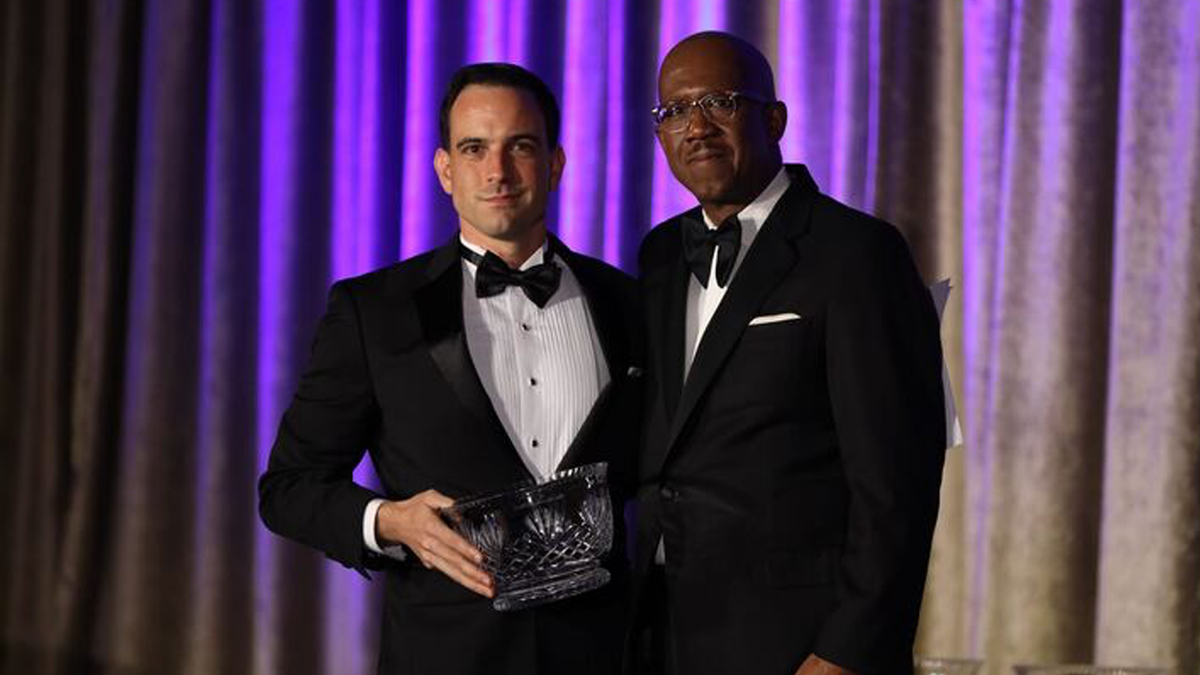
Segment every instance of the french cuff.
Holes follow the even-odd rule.
[[[364,544],[372,552],[397,560],[404,560],[408,556],[402,545],[389,546],[385,547],[380,546],[375,536],[377,515],[379,509],[387,500],[380,498],[375,498],[368,503],[364,511],[362,531]]]

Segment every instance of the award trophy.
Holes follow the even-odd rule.
[[[613,517],[607,482],[605,463],[596,463],[559,472],[540,482],[527,482],[497,493],[463,499],[440,511],[442,518],[457,532],[482,552],[482,568],[493,576],[495,591],[493,607],[499,611],[517,610],[563,599],[603,586],[611,576],[600,565],[600,557],[612,547]]]

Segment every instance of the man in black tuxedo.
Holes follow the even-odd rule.
[[[545,232],[545,209],[549,192],[557,185],[565,160],[558,142],[559,112],[551,91],[531,73],[508,64],[474,64],[457,72],[443,101],[435,169],[460,218],[460,233],[442,247],[383,269],[333,284],[305,374],[285,415],[259,488],[261,518],[272,531],[321,550],[350,568],[385,570],[386,585],[379,673],[612,673],[618,670],[625,625],[628,572],[623,544],[622,504],[632,490],[633,457],[641,405],[638,333],[640,318],[633,280],[603,263],[574,253]],[[527,479],[598,461],[607,461],[617,532],[606,565],[613,579],[601,589],[555,603],[503,614],[491,608],[492,581],[480,568],[481,554],[444,524],[435,511],[461,496],[498,490]],[[383,487],[379,493],[352,482],[352,470],[368,451]]]
[[[786,108],[775,98],[772,69],[757,48],[726,33],[700,33],[677,44],[661,63],[656,134],[675,177],[698,199],[699,206],[659,225],[646,237],[639,257],[650,341],[645,446],[639,462],[638,619],[634,656],[650,672],[769,674],[853,673],[875,675],[912,672],[912,648],[937,510],[945,438],[939,330],[935,309],[902,237],[892,226],[822,195],[803,166],[782,164],[779,142],[786,126]]]

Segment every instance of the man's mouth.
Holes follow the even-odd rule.
[[[511,205],[517,202],[520,196],[520,193],[502,193],[483,197],[482,201],[488,204],[499,206]]]
[[[689,153],[686,158],[687,163],[691,164],[704,162],[722,158],[727,155],[722,149],[713,147],[703,147],[695,150]]]

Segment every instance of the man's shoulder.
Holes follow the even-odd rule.
[[[812,219],[813,232],[821,239],[851,255],[869,255],[883,251],[893,251],[898,247],[907,250],[907,244],[901,231],[893,224],[881,218],[822,194],[816,198]]]
[[[408,291],[428,281],[430,265],[437,249],[357,275],[340,279],[333,284],[334,289],[342,289],[356,297],[375,297]]]
[[[832,286],[844,293],[854,293],[856,289],[876,289],[883,285],[894,285],[910,278],[916,268],[911,250],[902,232],[890,222],[822,195],[814,206],[810,235],[819,255],[822,267],[835,281]]]

